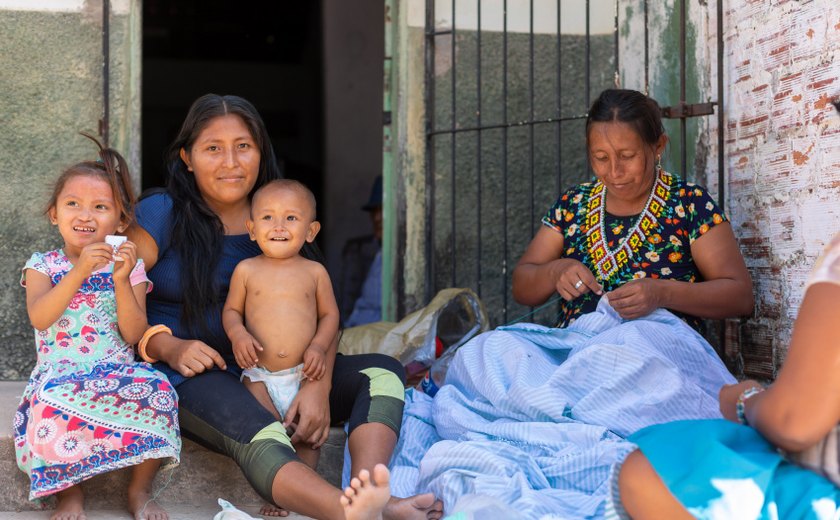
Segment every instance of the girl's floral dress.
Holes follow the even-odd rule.
[[[561,195],[542,220],[543,224],[564,235],[564,257],[578,260],[590,269],[606,293],[633,279],[648,277],[692,282],[703,281],[691,254],[691,244],[711,228],[729,219],[702,187],[685,182],[660,169],[657,175],[650,197],[641,215],[621,217],[612,215],[602,209],[606,190],[600,181],[577,185]],[[565,327],[580,315],[594,310],[601,296],[589,292],[572,301],[563,301],[559,327]],[[700,328],[702,321],[694,317],[676,313],[696,329]]]
[[[146,363],[136,362],[132,347],[123,340],[118,330],[112,263],[86,279],[62,316],[46,330],[35,330],[37,360],[14,418],[15,449],[18,466],[31,477],[29,499],[51,495],[98,474],[156,458],[167,458],[169,463],[177,463],[181,445],[177,414],[177,395],[164,375]],[[25,288],[27,271],[31,269],[49,276],[54,287],[73,266],[62,250],[43,253],[34,253],[23,269],[21,283]],[[150,285],[141,259],[130,275],[131,286],[144,282]]]

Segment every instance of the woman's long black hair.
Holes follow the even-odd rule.
[[[182,319],[190,331],[206,330],[206,312],[217,307],[221,302],[221,294],[214,275],[222,253],[224,230],[221,220],[210,208],[204,200],[196,183],[193,173],[188,170],[180,155],[182,149],[189,152],[199,135],[214,118],[231,114],[240,117],[248,129],[260,152],[260,166],[256,182],[249,196],[266,183],[283,176],[279,166],[264,122],[253,105],[241,97],[230,95],[205,94],[192,104],[177,136],[168,149],[166,156],[166,166],[168,171],[167,190],[173,201],[173,224],[172,243],[181,260],[181,279],[183,295]],[[303,255],[322,262],[322,256],[316,247],[304,247]]]

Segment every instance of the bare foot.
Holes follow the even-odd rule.
[[[374,468],[374,480],[371,479],[370,471],[364,469],[359,472],[359,476],[351,480],[351,485],[344,490],[344,495],[339,498],[344,510],[346,520],[381,520],[383,511],[386,505],[391,497],[389,483],[390,474],[386,466],[378,463]]]
[[[443,517],[443,503],[435,498],[432,493],[427,493],[406,498],[401,498],[391,497],[383,512],[382,518],[389,520],[438,520]]]
[[[275,517],[285,517],[289,515],[288,511],[278,506],[272,504],[266,503],[260,510],[260,515],[264,516]]]
[[[50,520],[85,520],[87,518],[83,509],[84,500],[84,496],[80,487],[76,485],[57,493],[58,503],[55,511],[50,518]]]
[[[144,489],[138,490],[129,487],[128,494],[128,507],[129,511],[133,516],[135,520],[169,520],[168,512],[164,509],[152,499],[148,491]]]

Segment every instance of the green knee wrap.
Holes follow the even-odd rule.
[[[181,409],[179,412],[182,429],[185,425],[194,438],[206,447],[227,455],[234,459],[251,485],[263,499],[273,504],[272,486],[277,473],[286,463],[294,461],[300,462],[283,425],[278,422],[274,422],[257,432],[249,443],[241,443],[228,437],[185,409]]]
[[[275,422],[260,430],[248,444],[236,444],[233,455],[249,482],[262,498],[274,504],[272,490],[273,483],[277,473],[286,463],[299,460],[283,425],[279,422]]]
[[[370,379],[370,404],[366,422],[382,423],[389,427],[398,435],[401,427],[405,390],[402,382],[398,376],[389,370],[374,367],[360,371]]]

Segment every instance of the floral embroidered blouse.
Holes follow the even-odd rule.
[[[649,200],[643,214],[620,217],[609,214],[603,208],[606,192],[602,183],[594,182],[577,185],[561,195],[542,220],[543,224],[564,235],[564,257],[576,259],[589,268],[607,293],[630,280],[647,277],[693,282],[702,281],[702,277],[692,258],[690,247],[694,241],[716,225],[729,220],[703,187],[688,183],[662,170],[658,175]],[[559,327],[566,327],[579,316],[595,309],[600,296],[590,292],[574,300],[563,303]],[[702,323],[699,318],[674,312],[698,331]]]

